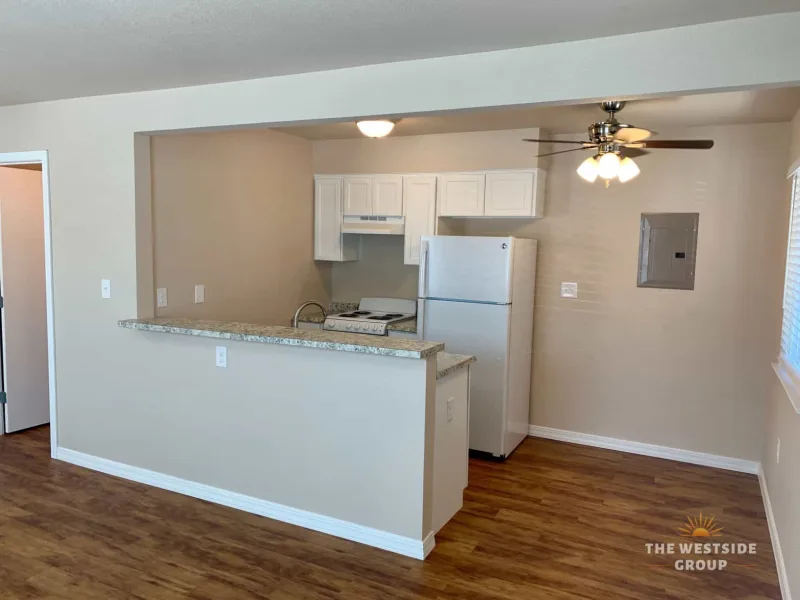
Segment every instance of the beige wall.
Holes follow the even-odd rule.
[[[800,416],[794,409],[781,383],[774,375],[768,393],[765,398],[767,415],[766,432],[761,460],[780,541],[790,586],[796,597],[800,592]],[[792,144],[787,163],[800,167],[800,110],[792,122]],[[782,198],[783,215],[789,215],[790,193],[788,186]],[[784,265],[785,256],[782,252],[773,258],[774,264]],[[777,462],[777,440],[781,442],[780,463]],[[776,343],[771,359],[776,359],[780,348]],[[787,229],[786,225],[780,236],[785,243]]]
[[[774,258],[782,253],[786,223],[784,172],[788,137],[785,124],[709,128],[662,132],[663,137],[713,138],[717,146],[708,152],[664,151],[639,159],[642,175],[628,184],[587,184],[573,172],[584,157],[580,153],[554,156],[549,167],[545,219],[535,222],[473,220],[467,228],[470,235],[514,235],[539,239],[531,422],[538,425],[758,461],[762,445],[763,397],[774,376],[769,365],[777,347],[782,265]],[[700,212],[696,286],[694,291],[639,289],[636,284],[640,216],[642,212]],[[561,281],[579,282],[579,300],[560,299],[559,286]]]
[[[467,170],[532,168],[538,166],[538,144],[521,142],[523,138],[539,138],[540,131],[536,128],[524,129],[398,137],[390,137],[378,140],[363,138],[355,139],[315,141],[313,147],[315,173],[334,174],[362,173],[366,174],[432,172]],[[337,301],[354,302],[365,296],[377,296],[415,298],[417,294],[418,266],[403,265],[403,239],[399,236],[362,236],[362,257],[360,261],[332,264],[332,298]],[[443,235],[463,234],[464,224],[463,220],[441,219],[438,232]]]
[[[298,305],[306,300],[315,299],[327,304],[330,292],[330,264],[313,261],[313,181],[311,144],[304,139],[274,131],[250,131],[152,136],[151,152],[155,287],[167,287],[169,306],[156,311],[157,316],[184,316],[282,325],[286,325]],[[205,304],[194,304],[195,284],[205,285]]]

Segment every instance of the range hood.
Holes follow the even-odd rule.
[[[400,216],[344,216],[342,223],[342,233],[347,234],[366,234],[389,235],[404,235],[404,217]]]

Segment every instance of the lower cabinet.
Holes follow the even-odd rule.
[[[469,374],[470,367],[465,367],[437,381],[436,392],[434,448],[432,527],[435,534],[463,507],[463,493],[468,484]]]

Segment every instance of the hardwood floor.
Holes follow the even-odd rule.
[[[757,477],[544,440],[528,439],[505,464],[472,460],[464,509],[437,536],[437,545],[427,561],[421,562],[223,507],[50,460],[47,428],[0,437],[0,599],[78,599],[219,600],[426,599],[435,600],[672,599],[689,600],[780,599],[780,593]],[[646,542],[687,542],[676,530],[689,517],[714,514],[724,531],[710,541],[757,543],[756,556],[728,556],[729,566],[722,572],[681,572],[672,568],[675,558],[647,555]]]

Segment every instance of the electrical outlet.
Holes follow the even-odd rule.
[[[777,441],[776,458],[776,463],[779,464],[780,460],[781,441],[779,437]]]
[[[227,348],[224,346],[216,346],[216,366],[222,368],[227,368]]]
[[[194,302],[199,304],[200,303],[204,303],[205,295],[205,290],[204,285],[195,285],[194,298]]]
[[[574,299],[578,298],[578,284],[574,282],[561,282],[561,292],[560,294],[562,298],[570,298]]]
[[[157,288],[157,307],[162,308],[168,306],[167,297],[167,288]]]
[[[453,420],[453,409],[454,397],[449,397],[446,404],[447,416],[447,422],[449,422]]]
[[[109,279],[101,279],[101,298],[106,299],[111,298],[111,284]]]

